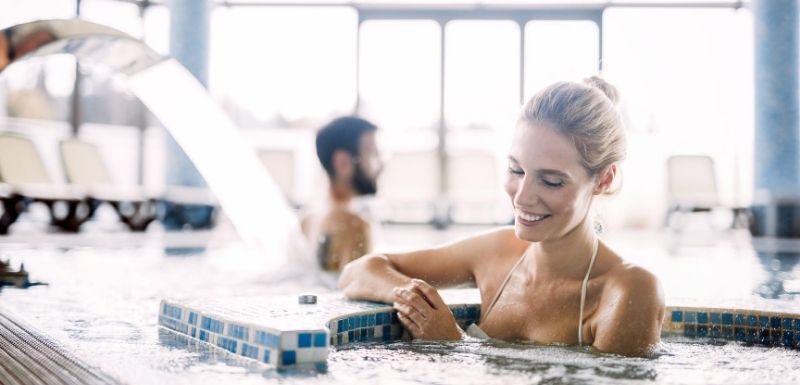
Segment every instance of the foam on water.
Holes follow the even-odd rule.
[[[323,294],[326,288],[288,281],[279,284],[264,285],[259,275],[242,268],[225,268],[224,261],[243,251],[237,247],[213,249],[202,255],[171,257],[152,247],[136,248],[123,244],[121,249],[79,249],[68,251],[44,247],[33,249],[16,248],[11,254],[13,263],[24,262],[36,279],[47,281],[51,285],[23,291],[5,289],[0,295],[0,306],[13,312],[67,347],[78,356],[124,382],[132,385],[160,383],[200,385],[226,383],[258,384],[273,383],[370,385],[377,383],[436,384],[705,384],[800,383],[800,351],[746,346],[733,342],[713,345],[708,341],[672,337],[666,340],[655,358],[628,358],[599,354],[586,349],[473,340],[454,343],[401,342],[388,344],[357,344],[333,350],[329,356],[327,369],[278,370],[247,359],[240,358],[204,344],[193,343],[156,325],[159,300],[166,296],[190,297],[263,295],[293,293],[310,290]]]

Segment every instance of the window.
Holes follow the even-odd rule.
[[[532,96],[540,89],[556,81],[568,80],[575,81],[597,74],[599,67],[599,31],[596,24],[590,21],[534,21],[527,23],[525,29],[525,95],[523,103]]]
[[[519,107],[520,81],[520,34],[518,25],[510,21],[454,21],[446,24],[445,67],[445,120],[449,129],[482,128],[505,128],[510,126],[513,122]]]
[[[74,17],[76,13],[76,2],[67,0],[26,0],[22,1],[10,0],[5,0],[6,7],[11,7],[14,10],[9,12],[7,8],[5,12],[0,12],[0,27],[5,28],[14,25],[37,20],[52,19],[61,19]]]
[[[752,18],[749,10],[707,9],[647,9],[611,8],[604,13],[604,71],[607,79],[619,88],[626,105],[629,119],[629,155],[625,167],[626,180],[637,180],[637,183],[626,183],[619,200],[627,199],[636,212],[646,212],[651,209],[661,209],[661,197],[665,188],[665,158],[674,154],[705,154],[715,159],[721,201],[725,204],[743,204],[749,200],[752,183],[753,88]],[[656,224],[660,218],[652,218],[651,223]],[[643,200],[635,197],[651,197]]]
[[[116,1],[100,0],[84,1],[81,4],[81,18],[96,23],[108,26],[126,33],[136,38],[141,38],[143,35],[143,24],[139,15],[139,6],[135,4]]]
[[[440,111],[441,64],[441,31],[437,22],[426,20],[407,20],[405,21],[367,21],[362,24],[360,35],[360,99],[359,113],[373,121],[384,129],[395,132],[410,129],[437,129],[439,121]]]
[[[348,7],[305,7],[301,8],[281,7],[216,7],[212,14],[209,87],[212,93],[240,126],[245,128],[266,127],[317,126],[334,116],[351,113],[355,105],[355,77],[357,13]]]

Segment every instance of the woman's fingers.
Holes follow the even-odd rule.
[[[425,316],[412,307],[406,304],[396,302],[394,307],[398,310],[398,314],[401,314],[410,319],[419,327],[422,328],[425,322],[426,318]]]
[[[422,334],[422,330],[413,320],[399,312],[398,313],[398,318],[407,330],[411,333],[412,337],[419,338]]]
[[[423,317],[427,318],[430,311],[431,307],[428,303],[420,294],[415,291],[410,290],[403,288],[395,288],[394,292],[397,298],[397,302],[404,303],[408,305],[420,313]]]
[[[420,293],[420,294],[431,307],[436,310],[442,309],[447,307],[443,300],[436,289],[426,282],[418,279],[412,279],[411,284],[414,289]]]

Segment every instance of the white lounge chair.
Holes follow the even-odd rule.
[[[0,133],[0,182],[3,182],[6,198],[2,198],[5,211],[0,222],[0,233],[6,233],[9,227],[26,209],[30,202],[42,202],[49,208],[51,224],[69,232],[77,232],[82,224],[92,217],[97,206],[95,202],[88,198],[85,191],[78,186],[54,183],[47,173],[38,151],[31,140],[20,135],[9,133]]]
[[[105,161],[95,145],[86,142],[75,138],[62,140],[60,145],[62,161],[65,169],[67,178],[71,183],[82,187],[86,190],[89,197],[97,201],[109,203],[116,211],[120,219],[124,223],[133,231],[144,231],[150,223],[156,219],[155,199],[147,195],[140,186],[122,186],[115,184],[110,175]]]

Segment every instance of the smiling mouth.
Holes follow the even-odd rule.
[[[529,214],[518,210],[517,214],[517,218],[522,222],[528,224],[532,224],[540,222],[552,216],[551,215],[543,214],[539,215],[535,214]]]

